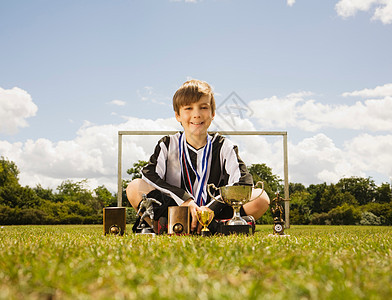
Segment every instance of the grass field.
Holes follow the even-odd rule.
[[[5,226],[0,228],[0,299],[239,299],[392,299],[392,227],[332,226],[294,226],[286,231],[291,237],[268,237],[272,230],[270,226],[259,226],[255,236],[217,236],[206,238],[195,236],[141,236],[130,234],[120,237],[102,235],[102,226]]]

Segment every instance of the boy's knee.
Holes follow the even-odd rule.
[[[255,189],[253,193],[253,194],[257,194],[259,196],[256,196],[255,200],[260,204],[258,205],[265,206],[269,206],[270,202],[270,200],[268,194],[263,190],[261,194],[261,189]]]
[[[137,182],[140,180],[142,180],[138,178],[133,180],[127,185],[126,190],[127,197],[129,198],[138,188],[137,187],[141,184]]]
[[[144,181],[140,178],[135,178],[137,179],[134,179],[128,184],[127,189],[128,191],[128,189],[131,190],[136,188],[141,185],[141,182]]]
[[[128,200],[132,206],[133,206],[136,210],[142,198],[142,194],[147,194],[154,189],[154,187],[150,185],[142,179],[140,178],[136,178],[129,183],[126,189],[126,193]]]
[[[269,206],[270,204],[270,200],[268,195],[264,190],[263,193],[261,196],[261,200],[265,206],[266,205]]]
[[[128,200],[133,207],[136,208],[137,208],[138,205],[140,201],[139,197],[140,199],[141,197],[139,195],[140,186],[144,183],[142,183],[143,180],[139,178],[132,180],[128,185],[126,189],[126,193]]]
[[[264,214],[268,209],[270,204],[270,200],[268,195],[264,190],[263,192],[257,199],[257,206],[261,214],[260,216]]]
[[[268,195],[264,190],[261,194],[261,189],[255,189],[253,192],[252,196],[254,196],[253,201],[248,202],[244,205],[244,209],[246,214],[251,215],[257,220],[258,219],[268,210],[270,202]]]

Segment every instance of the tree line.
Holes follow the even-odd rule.
[[[372,178],[353,177],[340,179],[337,184],[312,184],[307,187],[300,183],[289,183],[290,211],[290,224],[305,225],[309,224],[320,225],[392,225],[392,197],[391,186],[388,182],[377,186]],[[284,187],[280,178],[272,173],[272,170],[264,164],[258,164],[248,167],[250,172],[255,182],[262,179],[265,183],[265,188],[271,200],[275,197],[277,191],[283,192]],[[259,220],[259,223],[272,223],[272,216],[269,209],[266,214]]]
[[[117,205],[117,194],[113,194],[103,185],[98,187],[91,191],[86,187],[87,179],[77,181],[65,180],[55,190],[44,188],[39,184],[35,187],[21,186],[18,179],[19,171],[15,163],[1,156],[0,163],[0,225],[45,224],[102,224],[104,207]],[[371,225],[392,225],[392,201],[391,184],[385,183],[377,186],[371,178],[350,177],[341,179],[337,184],[313,184],[306,187],[300,183],[289,183],[290,203],[290,224]],[[261,180],[265,182],[265,189],[271,199],[275,198],[277,190],[283,193],[284,188],[282,180],[277,175],[273,174],[272,169],[264,164],[254,164],[248,167],[255,183]],[[127,172],[130,176],[130,180],[123,180],[123,188],[122,197],[124,206],[129,206],[125,193],[125,187],[131,179],[141,177],[141,169],[147,162],[139,160]],[[258,220],[258,224],[273,224],[273,219],[269,209],[264,216]],[[135,213],[133,209],[127,209],[127,221],[131,224],[135,219]]]
[[[86,187],[87,179],[75,182],[68,180],[63,181],[57,188],[56,191],[38,185],[33,188],[26,186],[21,186],[18,179],[19,171],[15,163],[6,159],[1,156],[0,163],[0,225],[46,224],[98,224],[102,223],[103,207],[108,206],[114,206],[116,202],[116,197],[104,186],[100,186],[91,191]]]

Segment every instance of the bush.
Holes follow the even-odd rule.
[[[365,212],[370,212],[376,216],[381,218],[380,219],[381,225],[392,225],[392,203],[368,203],[368,204],[361,207],[362,211]]]
[[[134,224],[136,221],[137,217],[135,209],[131,208],[126,208],[126,223],[129,224]]]
[[[0,225],[15,225],[17,224],[16,209],[12,208],[8,206],[0,205]]]
[[[31,208],[26,208],[28,209],[23,209],[19,210],[18,218],[19,223],[17,224],[29,225],[27,224],[39,225],[46,224],[46,217],[47,217],[46,213],[39,209]]]
[[[43,211],[39,209],[35,208],[30,208],[22,209],[17,207],[13,208],[6,206],[0,206],[0,225],[23,225],[32,224],[36,225],[47,224],[47,214]]]
[[[73,214],[68,214],[70,215],[65,215],[61,216],[60,223],[63,224],[82,224],[83,222],[83,217],[79,215]]]
[[[270,209],[268,209],[266,213],[260,218],[257,221],[256,219],[256,224],[272,224],[274,223],[272,214]]]
[[[367,211],[366,211],[361,214],[360,226],[361,225],[381,225],[381,219],[382,218],[378,217],[372,213]]]
[[[293,205],[290,209],[290,223],[296,225],[307,225],[309,224],[311,220],[311,216],[309,210],[305,208],[305,209],[302,207],[297,207]]]
[[[310,224],[315,225],[329,225],[331,222],[329,218],[329,217],[328,213],[315,213],[311,216],[310,220]]]
[[[103,215],[93,215],[91,216],[86,216],[84,217],[83,224],[102,224],[103,222]]]
[[[337,207],[328,212],[328,216],[331,221],[332,226],[333,225],[353,225],[358,224],[358,223],[361,219],[361,215],[359,209],[355,207],[352,205],[347,204],[343,204],[343,205]]]

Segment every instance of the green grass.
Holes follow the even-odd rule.
[[[0,299],[230,299],[392,299],[392,227],[332,226],[294,226],[286,231],[291,237],[268,237],[272,230],[270,226],[259,226],[255,236],[216,236],[209,238],[194,236],[139,236],[130,233],[124,237],[102,236],[102,226],[5,226],[0,229]]]

